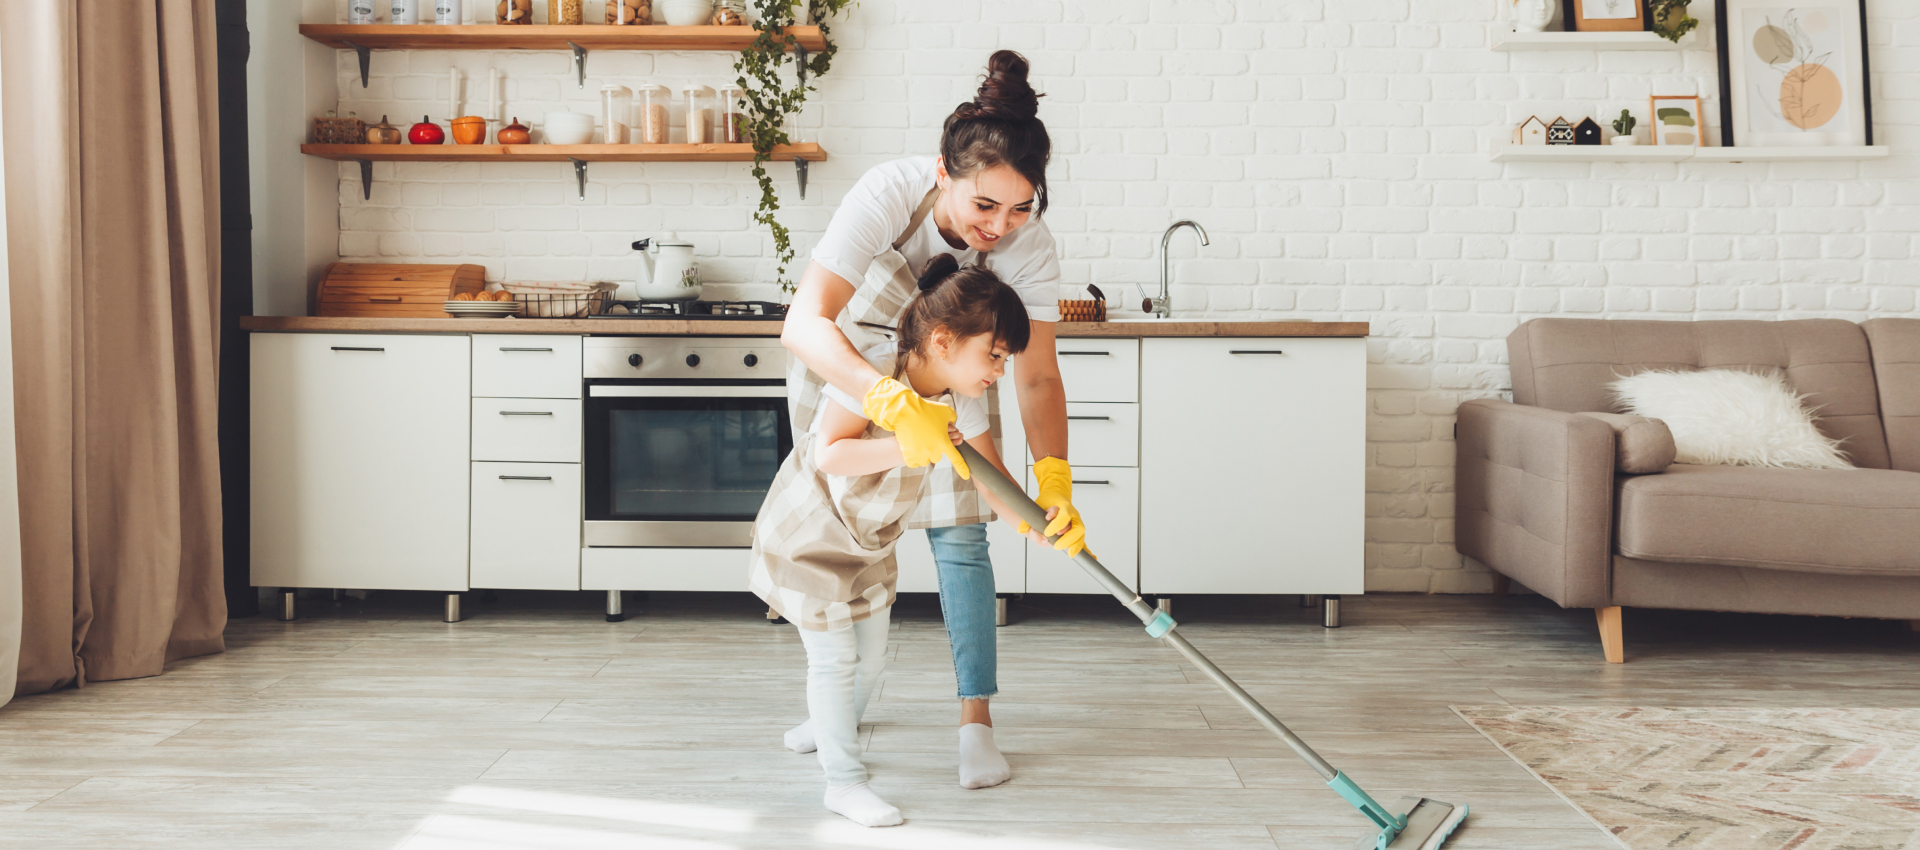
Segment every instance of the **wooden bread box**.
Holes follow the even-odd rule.
[[[449,265],[334,263],[329,265],[318,289],[315,315],[322,317],[433,318],[446,318],[442,304],[461,293],[479,293],[485,288],[484,267],[476,264]]]

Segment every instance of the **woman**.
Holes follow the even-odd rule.
[[[795,355],[796,371],[789,383],[795,423],[815,421],[825,383],[863,402],[872,422],[894,433],[909,468],[952,460],[953,470],[930,470],[927,497],[910,525],[928,528],[961,699],[958,773],[963,788],[989,787],[1007,781],[1011,770],[993,742],[988,700],[997,692],[993,580],[985,524],[993,515],[967,478],[969,473],[949,438],[952,408],[920,399],[870,366],[850,338],[888,333],[916,289],[914,271],[940,252],[991,269],[1020,295],[1032,323],[1029,344],[1020,357],[1016,387],[1042,508],[1059,508],[1044,532],[1071,555],[1084,548],[1085,526],[1072,504],[1064,394],[1053,344],[1060,273],[1052,236],[1039,218],[1047,206],[1046,174],[1051,142],[1037,114],[1038,96],[1027,82],[1028,62],[1015,52],[994,52],[975,100],[960,104],[944,122],[939,156],[897,160],[869,170],[846,197],[812,253],[784,326],[781,343]],[[786,746],[800,753],[814,750],[812,731],[804,723],[787,733]],[[997,414],[994,394],[988,393],[989,410]]]

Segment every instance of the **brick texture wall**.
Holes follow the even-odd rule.
[[[1175,314],[1196,317],[1370,321],[1367,587],[1371,590],[1471,592],[1489,588],[1486,572],[1452,549],[1452,416],[1461,399],[1499,395],[1508,387],[1504,337],[1521,320],[1548,315],[1677,319],[1914,315],[1920,164],[1911,147],[1920,115],[1920,3],[1869,0],[1876,140],[1897,152],[1882,162],[1802,164],[1493,164],[1484,151],[1526,115],[1612,116],[1629,107],[1645,122],[1649,94],[1703,94],[1708,116],[1718,116],[1709,2],[1693,6],[1707,24],[1691,49],[1666,51],[1501,53],[1488,49],[1499,0],[1099,0],[864,0],[834,30],[841,50],[805,120],[832,158],[813,167],[807,199],[798,199],[790,166],[774,167],[802,258],[844,193],[869,165],[934,151],[940,120],[973,90],[988,52],[1005,46],[1027,54],[1056,149],[1048,223],[1057,237],[1069,292],[1095,282],[1120,304],[1138,304],[1133,284],[1157,281],[1159,232],[1174,219],[1193,218],[1208,227],[1213,245],[1199,249],[1189,233],[1174,238]],[[672,228],[698,245],[703,276],[725,297],[775,298],[771,240],[749,220],[757,192],[743,164],[595,164],[582,202],[567,164],[378,164],[372,199],[361,199],[357,166],[340,167],[340,255],[352,261],[485,263],[491,280],[623,279],[635,274],[630,241]],[[506,112],[528,120],[556,107],[595,113],[600,83],[719,84],[733,78],[729,54],[594,52],[585,90],[575,88],[565,53],[377,52],[371,88],[361,89],[351,52],[338,54],[340,111],[405,123],[446,112],[449,65],[464,69],[475,113],[489,66],[506,75]]]

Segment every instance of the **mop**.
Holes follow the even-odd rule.
[[[1073,559],[1144,624],[1149,635],[1173,647],[1224,689],[1264,727],[1276,735],[1327,782],[1328,786],[1373,823],[1379,832],[1362,837],[1352,850],[1438,850],[1468,814],[1468,807],[1422,797],[1401,797],[1393,811],[1383,806],[1346,775],[1333,767],[1174,630],[1177,624],[1168,613],[1153,608],[1109,572],[1085,548]],[[1005,505],[1030,526],[1040,530],[1046,526],[1045,511],[969,445],[961,444],[957,448],[975,477]]]

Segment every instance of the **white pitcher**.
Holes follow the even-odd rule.
[[[702,287],[690,274],[694,268],[694,245],[680,239],[675,232],[668,232],[655,239],[643,239],[633,243],[634,250],[641,251],[639,274],[632,292],[621,292],[616,296],[621,300],[671,301],[699,299]],[[658,257],[649,258],[648,253]]]

